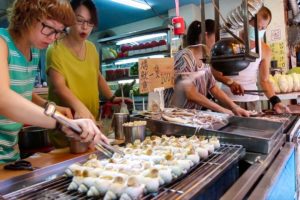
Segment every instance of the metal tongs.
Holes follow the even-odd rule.
[[[265,90],[244,90],[244,94],[253,95],[264,96],[264,94]]]
[[[82,129],[76,124],[71,121],[63,115],[60,113],[56,111],[56,104],[52,102],[49,102],[46,106],[44,113],[46,115],[53,118],[54,119],[61,124],[71,129],[76,133],[80,135],[82,133]],[[125,155],[124,152],[120,151],[119,149],[115,148],[112,146],[103,142],[103,141],[98,142],[100,143],[95,144],[96,149],[102,152],[106,155],[110,157],[112,157],[113,153],[117,153],[123,156]]]

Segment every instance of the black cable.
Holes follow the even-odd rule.
[[[152,12],[160,18],[164,20],[167,18],[162,17],[151,5],[146,1],[148,0],[142,0],[151,8]]]

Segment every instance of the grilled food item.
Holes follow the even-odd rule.
[[[101,196],[105,199],[139,199],[146,193],[158,192],[160,186],[170,183],[178,177],[188,172],[191,168],[199,163],[200,159],[204,159],[208,158],[209,154],[214,152],[215,149],[220,147],[220,143],[217,137],[208,138],[210,139],[195,136],[189,137],[184,136],[177,138],[173,136],[169,137],[164,135],[161,137],[155,136],[147,137],[143,142],[136,140],[133,144],[129,144],[125,147],[117,147],[126,154],[123,157],[115,153],[112,158],[108,159],[99,160],[94,155],[86,162],[82,164],[76,163],[69,166],[66,170],[66,174],[73,177],[72,181],[67,190],[76,190],[81,193],[86,193],[88,197]]]

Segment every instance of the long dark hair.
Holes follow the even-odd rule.
[[[201,22],[196,20],[189,25],[187,33],[187,45],[195,45],[200,43],[199,39],[201,34]],[[205,22],[206,33],[209,35],[214,34],[215,32],[215,21],[211,19],[206,19]]]
[[[82,5],[86,7],[89,11],[91,15],[91,22],[96,26],[98,25],[98,21],[97,10],[95,5],[92,0],[71,0],[70,3],[74,11],[80,6]]]

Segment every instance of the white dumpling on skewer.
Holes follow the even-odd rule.
[[[124,178],[120,176],[116,176],[113,181],[111,185],[109,187],[109,191],[114,192],[112,193],[116,194],[117,197],[120,197],[124,191],[126,186],[126,184]]]
[[[146,191],[151,193],[152,192],[157,192],[159,188],[160,183],[159,185],[160,180],[158,170],[156,169],[152,169],[149,173],[144,176],[136,176],[139,182],[145,185],[145,187]]]
[[[94,187],[95,187],[100,194],[101,195],[103,196],[108,190],[111,184],[112,184],[113,178],[112,176],[102,176],[96,180],[95,183]]]
[[[97,179],[98,178],[92,177],[84,177],[83,180],[82,185],[81,183],[78,189],[79,194],[80,193],[84,193],[88,192],[89,188],[95,185],[95,183]]]
[[[137,179],[136,177],[132,176],[133,177],[129,177],[127,181],[127,187],[125,189],[125,193],[127,194],[134,200],[140,199],[143,195],[143,192],[145,188],[145,186],[144,184],[140,184]]]
[[[74,173],[74,178],[73,176],[72,181],[68,187],[67,191],[68,190],[77,190],[81,184],[82,184],[84,179],[83,172],[80,170],[75,170]]]
[[[176,160],[177,165],[179,166],[183,173],[187,173],[187,169],[188,170],[193,166],[193,162],[191,160],[187,160],[188,159],[184,160]]]
[[[127,193],[123,193],[119,199],[120,200],[133,200]]]
[[[207,149],[203,147],[197,147],[196,150],[197,153],[199,154],[200,158],[205,159],[207,159],[209,155],[209,153]]]
[[[77,175],[80,170],[81,172],[85,170],[93,170],[93,168],[85,166],[83,166],[78,163],[75,163],[71,165],[65,170],[65,174],[70,177],[74,176],[75,171],[77,171]]]
[[[100,196],[100,192],[98,190],[95,186],[91,186],[93,187],[90,187],[87,193],[87,196],[90,197],[95,197]]]
[[[213,153],[214,151],[214,145],[209,143],[207,143],[202,146],[203,147],[207,149],[209,153]]]
[[[220,143],[219,139],[216,138],[218,137],[213,137],[209,139],[209,143],[214,145],[215,150],[216,149],[220,147]]]
[[[200,155],[199,157],[198,153],[195,152],[194,148],[190,148],[187,153],[186,159],[189,160],[190,160],[194,163],[192,164],[196,164],[199,163],[200,159]]]
[[[87,162],[82,165],[84,166],[94,168],[98,168],[103,167],[103,165],[100,160],[99,160],[95,158],[88,160]]]
[[[107,191],[103,199],[104,200],[114,200],[118,198],[115,193],[114,193],[111,191]]]
[[[159,171],[159,176],[165,181],[163,182],[167,184],[171,182],[173,178],[172,174],[172,170],[169,168],[165,166],[161,165],[155,165],[154,167],[158,169]]]

